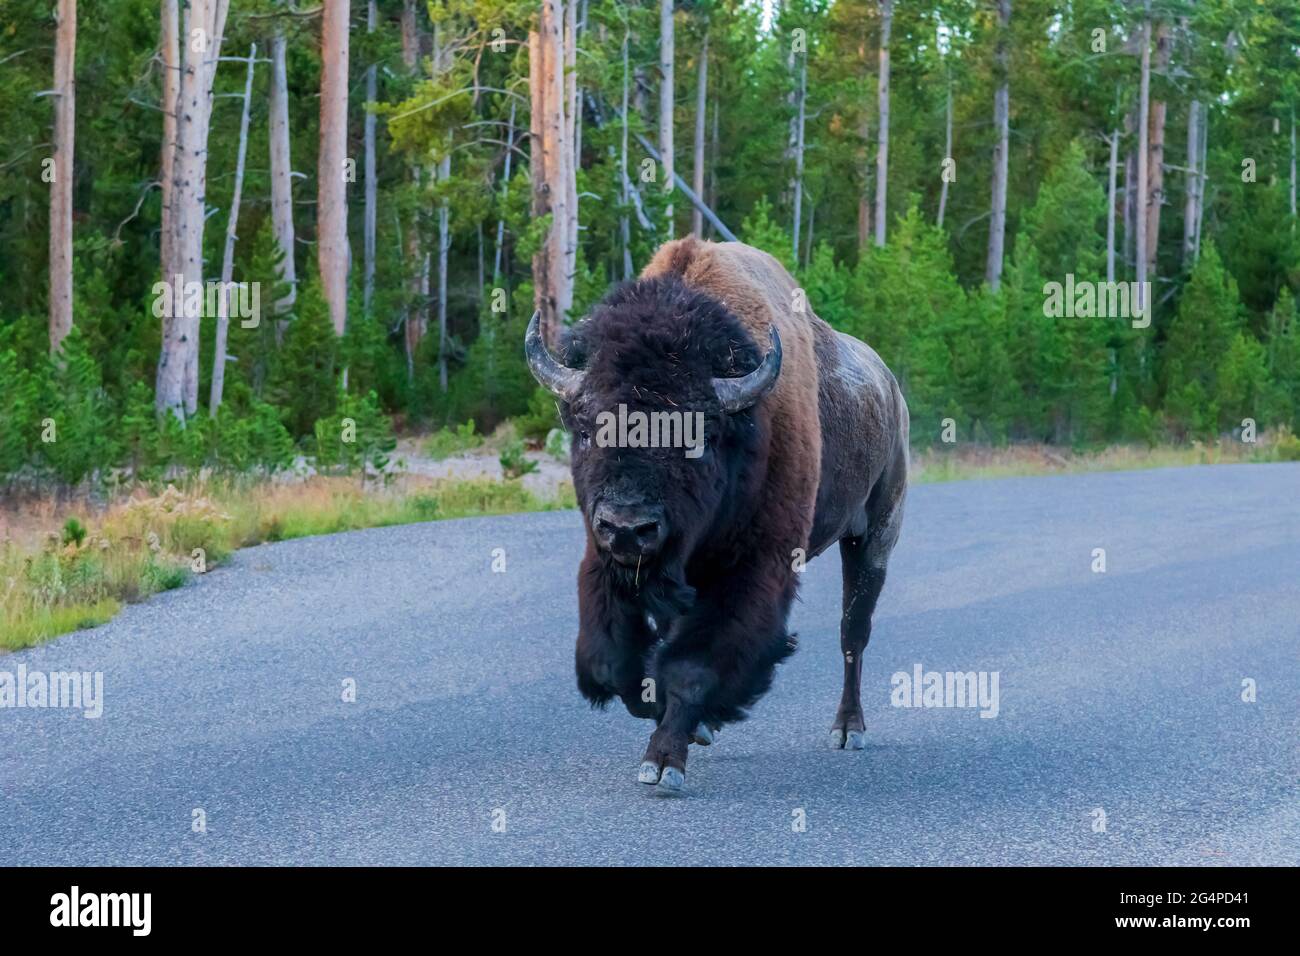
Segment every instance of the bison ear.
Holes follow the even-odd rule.
[[[525,351],[528,367],[538,383],[566,402],[572,402],[582,388],[585,372],[568,367],[555,358],[544,341],[540,328],[540,312],[536,311],[531,319],[526,334]]]
[[[735,413],[751,407],[772,390],[776,384],[781,370],[782,358],[781,342],[776,327],[772,326],[770,330],[770,348],[757,369],[743,376],[735,378],[713,378],[713,388],[724,410],[729,413]]]

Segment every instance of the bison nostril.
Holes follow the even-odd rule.
[[[634,534],[639,538],[645,540],[651,539],[657,536],[659,527],[658,521],[650,521],[638,525],[632,529]]]

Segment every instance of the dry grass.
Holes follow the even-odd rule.
[[[154,494],[144,489],[113,502],[35,500],[0,511],[0,651],[18,649],[70,631],[108,621],[122,605],[183,584],[193,574],[206,572],[235,549],[262,542],[428,520],[574,507],[571,485],[563,487],[554,499],[542,499],[516,482],[452,481],[402,476],[383,487],[362,487],[354,478],[314,477],[301,482],[195,481]],[[67,525],[71,517],[82,527]]]
[[[1233,463],[1296,460],[1298,448],[1294,437],[1286,431],[1264,435],[1254,444],[1227,438],[1209,443],[1194,442],[1186,446],[1145,446],[1117,445],[1093,450],[1077,451],[1039,444],[997,447],[960,445],[947,448],[941,446],[912,452],[912,482],[918,484],[970,479],[1031,476]]]
[[[123,605],[176,586],[215,565],[233,550],[262,542],[429,520],[575,507],[572,484],[562,484],[554,497],[543,497],[516,481],[446,479],[400,473],[387,486],[363,486],[354,478],[319,476],[293,481],[196,480],[162,490],[137,489],[130,495],[110,502],[46,497],[0,506],[0,652],[30,646],[56,635],[108,621]],[[936,447],[913,454],[913,482],[922,483],[969,479],[1153,468],[1186,465],[1300,459],[1300,443],[1285,430],[1250,445],[1231,440],[1177,447],[1116,446],[1082,453],[1041,445]],[[69,518],[75,518],[84,528],[66,526]]]

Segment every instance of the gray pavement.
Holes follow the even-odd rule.
[[[0,670],[103,672],[103,716],[92,720],[72,710],[0,709],[0,864],[1300,864],[1300,464],[1226,466],[916,486],[863,666],[868,749],[836,753],[826,743],[840,687],[838,553],[811,563],[792,622],[801,646],[747,722],[725,728],[713,748],[692,747],[684,797],[664,800],[634,780],[650,727],[617,707],[595,713],[578,696],[571,673],[581,521],[575,512],[429,523],[249,548],[191,585],[130,608],[108,625],[0,659]],[[998,710],[893,707],[891,674],[922,670],[998,674]],[[1094,548],[1105,548],[1107,571],[1094,573]],[[491,571],[495,548],[505,549],[505,573]],[[1255,681],[1256,701],[1242,701],[1244,680]],[[346,680],[356,681],[356,702],[342,700]],[[199,809],[207,832],[192,830]]]

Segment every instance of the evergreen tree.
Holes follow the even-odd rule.
[[[300,287],[295,311],[296,317],[289,325],[283,346],[277,354],[267,391],[268,396],[280,411],[281,419],[295,439],[311,435],[316,420],[333,414],[337,396],[336,359],[338,344],[327,306],[316,282],[310,279]]]
[[[1164,408],[1171,424],[1178,432],[1195,435],[1209,435],[1222,423],[1226,423],[1240,408],[1232,403],[1243,400],[1243,375],[1249,360],[1247,347],[1239,345],[1233,357],[1236,364],[1231,382],[1238,394],[1228,396],[1221,391],[1220,370],[1243,326],[1236,282],[1226,271],[1214,245],[1206,245],[1180,302],[1177,314],[1170,326],[1164,354],[1166,377]]]

